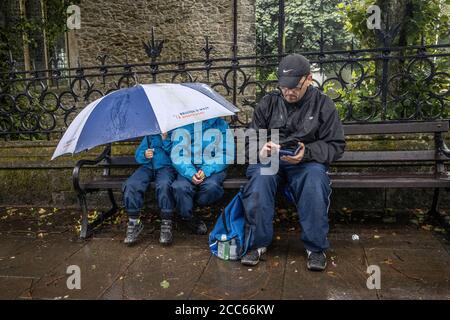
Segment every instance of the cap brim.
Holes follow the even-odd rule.
[[[295,76],[283,76],[279,78],[278,83],[280,87],[295,88],[298,84],[300,80],[301,77]]]

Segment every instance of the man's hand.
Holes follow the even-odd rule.
[[[260,158],[266,158],[270,157],[271,152],[277,152],[280,148],[281,146],[270,141],[269,141],[263,146],[259,153]]]
[[[154,153],[154,149],[147,149],[145,152],[145,158],[149,159],[153,158]]]
[[[200,169],[192,178],[192,183],[196,185],[197,185],[201,184],[204,180],[206,176],[205,176],[204,172]]]
[[[163,132],[165,133],[161,133],[162,140],[165,140],[166,139],[168,135],[167,132]]]
[[[282,156],[280,159],[280,160],[285,161],[291,164],[298,164],[303,158],[305,151],[305,147],[303,143],[299,142],[299,146],[300,144],[302,147],[302,149],[294,156]]]

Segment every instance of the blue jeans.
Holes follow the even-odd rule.
[[[223,196],[224,192],[223,187],[223,182],[226,176],[225,171],[213,174],[205,179],[201,184],[197,186],[183,176],[179,175],[172,185],[172,188],[177,207],[181,218],[185,219],[189,219],[193,217],[194,202],[200,206],[207,206],[212,204]]]
[[[330,203],[331,188],[330,181],[327,173],[328,167],[322,164],[314,162],[308,162],[292,165],[280,161],[279,174],[271,175],[260,175],[260,168],[264,165],[258,164],[250,165],[247,169],[247,176],[250,180],[243,189],[243,202],[246,213],[246,235],[252,233],[250,240],[250,248],[267,247],[272,242],[273,232],[273,222],[276,192],[281,182],[286,182],[292,193],[298,212],[302,230],[301,239],[306,249],[315,252],[325,251],[329,246],[327,235],[329,230],[328,219],[328,210]]]
[[[128,215],[131,218],[138,218],[144,203],[144,195],[151,181],[155,181],[155,188],[157,201],[161,212],[161,219],[171,219],[175,207],[175,203],[171,189],[171,185],[175,179],[177,174],[175,169],[172,167],[163,167],[156,170],[143,166],[141,166],[131,175],[123,185],[122,189],[124,205]]]

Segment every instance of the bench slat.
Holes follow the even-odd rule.
[[[431,122],[419,122],[397,123],[376,123],[354,124],[347,124],[343,125],[345,135],[354,135],[387,134],[397,134],[420,133],[449,132],[449,121],[433,121]]]
[[[333,188],[421,188],[450,187],[450,176],[441,176],[437,177],[431,174],[395,174],[375,175],[355,173],[349,174],[332,173],[330,176]],[[97,177],[93,180],[82,183],[81,187],[86,190],[111,189],[121,189],[123,183],[129,176],[102,176]],[[248,180],[244,178],[229,178],[224,181],[224,189],[236,189],[245,184]],[[154,182],[150,185],[154,188]]]
[[[403,161],[426,161],[449,160],[446,156],[437,154],[434,150],[418,150],[414,151],[346,151],[341,159],[336,162],[359,162],[357,161],[366,162],[375,161],[380,162]],[[132,156],[122,156],[120,157],[113,157],[111,160],[111,165],[117,167],[122,167],[137,166],[139,165]],[[104,162],[102,165],[106,165]]]
[[[437,155],[435,150],[422,150],[418,151],[346,151],[341,159],[336,162],[350,162],[365,161],[369,162],[374,161],[380,162],[401,161],[428,161],[445,160],[449,160],[446,156],[438,154]]]

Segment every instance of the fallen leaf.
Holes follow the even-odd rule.
[[[160,284],[162,288],[166,289],[169,288],[170,285],[168,281],[167,280],[163,280]]]
[[[382,262],[385,264],[392,265],[393,264],[392,260],[388,258],[389,259],[386,259]]]
[[[38,212],[39,214],[43,214],[47,211],[45,209],[41,208],[40,208]]]
[[[336,276],[335,272],[331,271],[328,271],[327,274],[333,277],[337,277]]]
[[[184,292],[181,292],[176,295],[178,297],[179,296],[183,296],[184,294]]]
[[[378,235],[374,235],[375,240],[376,239],[379,239],[381,237]]]

